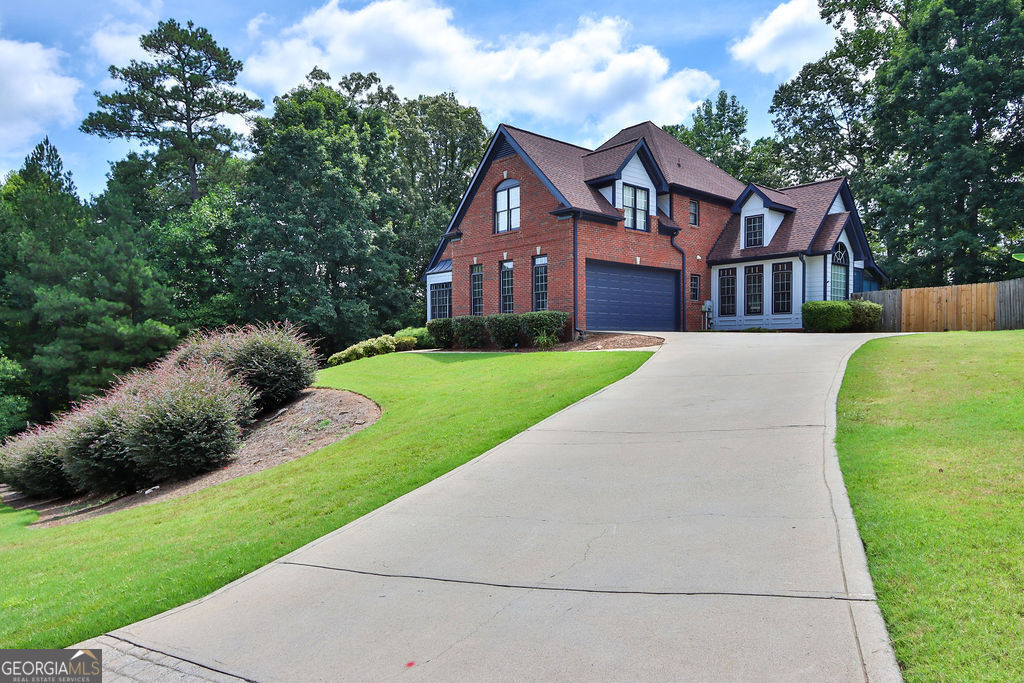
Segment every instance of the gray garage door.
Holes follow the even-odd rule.
[[[668,331],[679,330],[679,272],[670,270],[592,260],[588,259],[586,265],[586,327],[590,330],[635,330]]]

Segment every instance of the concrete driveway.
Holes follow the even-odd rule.
[[[109,673],[141,678],[187,674],[200,678],[272,680],[378,679],[392,677],[458,680],[498,679],[899,680],[899,675],[878,608],[833,448],[835,400],[848,356],[870,335],[740,334],[670,334],[663,348],[636,373],[549,418],[448,474],[203,599],[91,641],[105,647]]]

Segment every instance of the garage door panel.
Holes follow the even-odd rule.
[[[679,271],[589,260],[586,265],[586,286],[587,328],[594,330],[637,330],[670,331],[679,329]]]

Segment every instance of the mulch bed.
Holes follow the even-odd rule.
[[[16,509],[35,509],[40,516],[32,527],[48,527],[66,524],[124,509],[175,498],[242,476],[261,471],[306,455],[357,432],[379,419],[381,412],[379,406],[368,398],[351,392],[317,388],[304,390],[297,399],[283,408],[258,420],[246,433],[239,449],[227,465],[219,469],[184,481],[162,484],[151,489],[119,497],[87,495],[71,499],[43,500],[24,497],[5,486],[0,487],[0,496],[5,504]]]

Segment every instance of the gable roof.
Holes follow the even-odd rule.
[[[723,263],[802,253],[810,254],[814,245],[823,246],[834,231],[834,238],[823,251],[830,251],[850,216],[849,212],[838,214],[827,214],[835,198],[846,183],[842,177],[780,189],[767,188],[751,184],[744,192],[755,191],[767,197],[774,204],[792,207],[785,216],[770,243],[761,247],[741,248],[741,232],[739,209],[741,202],[737,200],[733,214],[708,256],[709,263]]]
[[[739,181],[650,121],[625,128],[599,147],[597,151],[603,151],[634,140],[645,139],[668,184],[684,189],[693,190],[732,202],[744,189],[744,185]]]

